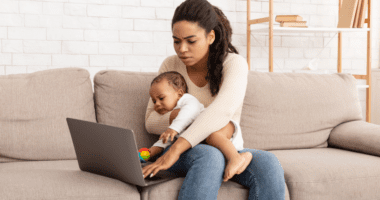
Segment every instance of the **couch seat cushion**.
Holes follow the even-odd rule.
[[[179,192],[181,188],[184,178],[180,177],[169,181],[154,185],[149,186],[147,187],[143,187],[141,193],[141,200],[153,200],[157,199],[174,200],[178,199]],[[231,181],[226,181],[228,182],[223,182],[219,190],[217,199],[220,200],[243,199],[248,199],[248,188],[245,187],[235,182]],[[289,195],[287,187],[286,192],[285,200],[289,200]]]
[[[110,200],[108,199],[116,200],[120,199],[127,200],[140,200],[140,195],[136,187],[118,180],[90,173],[86,172],[80,171],[77,160],[67,160],[63,161],[40,161],[20,162],[4,163],[0,164],[0,199],[73,199]]]
[[[277,150],[269,151],[277,156],[280,161],[285,173],[285,178],[289,191],[290,199],[294,200],[309,199],[307,200],[318,199],[344,200],[351,199],[380,199],[380,192],[379,188],[380,182],[380,157],[338,149],[330,148],[314,148],[312,149],[284,150]]]

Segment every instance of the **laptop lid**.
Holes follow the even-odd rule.
[[[132,130],[120,128],[102,124],[75,119],[67,118],[67,121],[76,153],[79,166],[81,170],[97,174],[106,176],[120,180],[124,182],[142,186],[152,185],[169,179],[171,178],[163,178],[159,176],[151,178],[143,179],[142,168],[138,155],[138,150],[133,131]]]

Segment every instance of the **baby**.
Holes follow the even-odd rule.
[[[167,130],[163,133],[161,135],[158,141],[150,148],[150,158],[160,154],[167,147],[188,127],[205,108],[195,97],[187,93],[187,86],[184,78],[180,73],[173,71],[169,71],[159,75],[151,82],[150,95],[154,104],[154,110],[162,115],[168,112],[179,108],[180,110],[177,116],[171,123]],[[205,141],[206,143],[219,149],[223,153],[227,160],[227,164],[224,175],[224,181],[226,181],[235,175],[243,172],[252,160],[252,155],[250,152],[238,153],[234,145],[235,144],[242,147],[243,141],[239,125],[231,119],[231,123],[236,127],[233,135],[225,133],[229,131],[219,131],[223,134],[213,134],[213,138]]]

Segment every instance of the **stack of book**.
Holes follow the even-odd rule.
[[[365,20],[368,3],[368,0],[343,0],[342,3],[340,11],[339,16],[338,28],[362,28]]]
[[[306,25],[306,21],[303,21],[303,18],[301,16],[297,15],[277,15],[275,20],[276,22],[280,22],[280,27],[307,27]]]

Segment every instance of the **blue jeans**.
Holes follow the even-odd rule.
[[[215,147],[205,144],[199,144],[194,147],[184,152],[176,163],[166,171],[174,172],[178,176],[185,176],[185,179],[180,190],[178,200],[202,200],[217,199],[218,191],[222,183],[225,166],[225,159],[223,154]],[[275,155],[267,151],[258,150],[245,148],[238,153],[251,152],[253,156],[252,160],[244,172],[238,175],[236,174],[231,180],[249,188],[249,200],[267,199],[270,200],[281,200],[285,199],[285,187],[284,172],[280,163]],[[165,149],[161,155],[165,154],[171,145]]]

